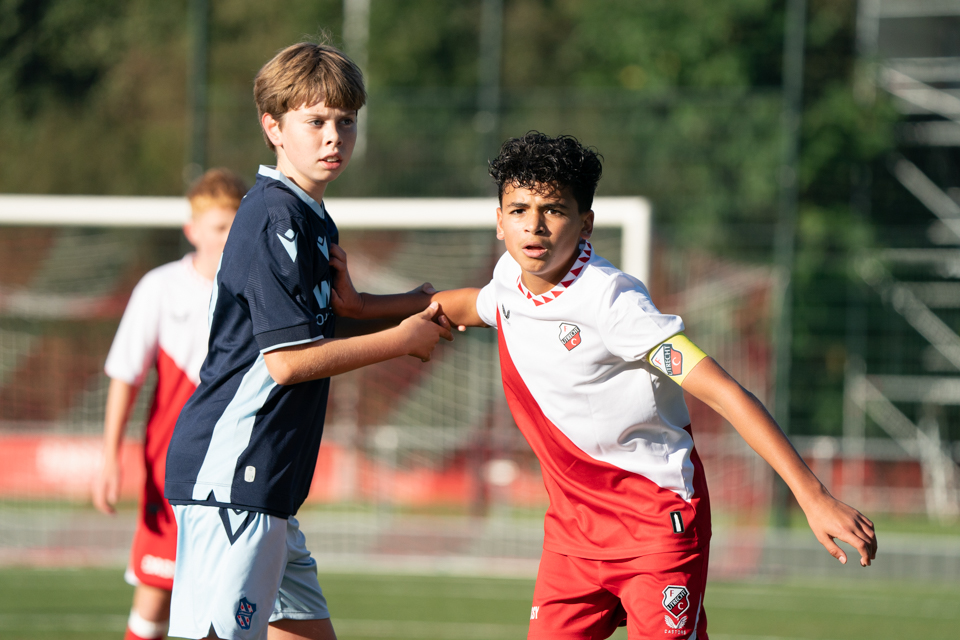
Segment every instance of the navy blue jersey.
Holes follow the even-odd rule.
[[[330,300],[332,273],[329,263],[329,245],[338,241],[337,228],[322,206],[275,169],[261,166],[256,182],[239,207],[222,256],[210,304],[210,337],[208,353],[200,372],[200,384],[180,414],[169,448],[166,467],[165,495],[171,504],[206,504],[258,511],[282,517],[294,515],[308,494],[317,459],[329,389],[329,378],[284,386],[276,385],[265,365],[263,354],[276,349],[332,337],[335,323]]]

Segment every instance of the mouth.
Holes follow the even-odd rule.
[[[534,258],[541,258],[547,251],[547,249],[540,245],[536,244],[527,244],[522,247],[522,251],[527,257]]]
[[[342,158],[338,155],[332,155],[320,159],[320,165],[327,169],[335,169],[339,168],[342,164]]]

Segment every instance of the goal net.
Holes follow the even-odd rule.
[[[100,440],[108,381],[102,370],[106,354],[133,285],[150,269],[176,259],[189,249],[179,229],[189,214],[185,199],[72,196],[0,196],[0,511],[0,560],[75,561],[123,560],[132,530],[132,508],[120,519],[103,518],[88,508],[90,485],[100,465]],[[445,558],[449,562],[496,558],[535,562],[539,555],[546,498],[536,460],[511,420],[501,391],[495,331],[471,330],[439,346],[431,363],[402,358],[339,376],[332,386],[324,438],[310,499],[300,516],[315,552],[331,563],[367,557]],[[642,198],[597,198],[594,243],[597,253],[649,284],[659,307],[683,315],[691,335],[763,400],[769,387],[770,367],[765,324],[773,282],[769,271],[662,247],[652,251],[649,204]],[[427,280],[439,289],[485,285],[504,248],[494,234],[495,199],[331,199],[325,203],[339,226],[356,288],[378,294],[410,290]],[[692,403],[695,434],[709,476],[715,510],[751,521],[766,513],[770,471],[710,412]],[[136,500],[143,477],[139,440],[153,386],[148,378],[130,423],[125,450],[124,496],[130,506]]]

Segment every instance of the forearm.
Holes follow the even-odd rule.
[[[104,456],[114,459],[118,457],[122,441],[127,427],[128,419],[140,388],[118,379],[111,379],[108,391],[105,413],[103,443],[104,447]]]
[[[802,506],[826,490],[806,464],[767,410],[759,400],[725,372],[712,358],[706,358],[689,375],[699,374],[699,379],[685,381],[684,388],[705,402],[731,424],[751,447],[782,477]],[[703,392],[696,383],[709,381],[709,392]]]
[[[442,312],[454,326],[464,326],[483,327],[487,326],[481,319],[477,311],[476,305],[480,289],[474,288],[465,288],[436,292],[430,299],[439,303]]]
[[[835,499],[810,470],[764,406],[721,368],[711,357],[702,359],[687,373],[683,383],[683,389],[706,403],[732,424],[748,444],[771,465],[789,486],[805,514],[811,529],[830,554],[841,562],[846,563],[846,554],[834,541],[839,539],[853,545],[861,556],[860,564],[867,567],[876,556],[877,544],[873,523],[857,511]]]
[[[399,320],[424,310],[431,302],[431,296],[418,289],[407,293],[383,295],[364,293],[359,294],[363,302],[363,306],[356,318],[361,320],[378,319],[395,319]]]
[[[392,359],[407,354],[397,327],[375,333],[347,338],[324,339],[309,344],[293,346],[264,354],[265,363],[273,378],[278,384],[287,385],[339,375],[368,365]]]

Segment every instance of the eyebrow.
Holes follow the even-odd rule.
[[[562,201],[558,200],[557,201],[545,202],[541,205],[560,209],[569,209]],[[528,203],[522,202],[514,202],[507,204],[508,208],[529,208],[532,206]]]
[[[328,112],[315,111],[307,110],[302,113],[306,117],[324,118],[339,117],[343,117],[343,114],[339,115],[332,115]],[[358,110],[343,110],[346,112],[345,115],[350,116],[355,116],[358,114]],[[333,109],[338,109],[336,108],[330,108]]]

